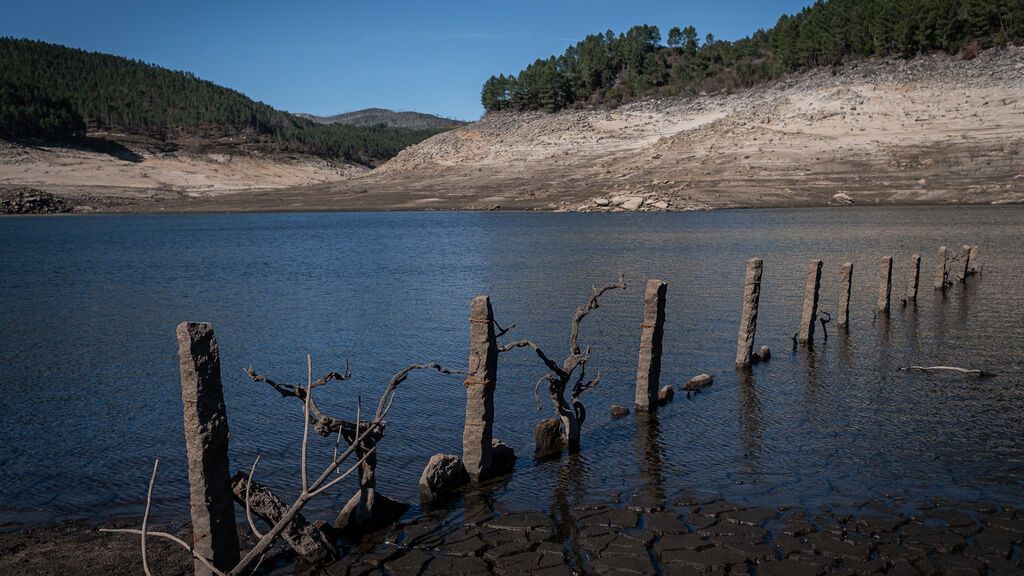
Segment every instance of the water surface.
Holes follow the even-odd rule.
[[[304,382],[306,353],[313,354],[315,373],[339,369],[348,357],[355,378],[323,390],[319,402],[328,412],[351,417],[356,396],[373,405],[389,377],[408,363],[433,361],[460,368],[466,364],[468,303],[475,294],[490,294],[499,322],[517,324],[512,336],[532,338],[559,359],[566,354],[569,320],[592,286],[626,275],[629,291],[609,293],[584,324],[582,342],[593,347],[592,368],[602,370],[603,383],[584,398],[589,410],[580,459],[536,463],[532,457],[532,427],[551,412],[548,402],[538,414],[532,388],[544,371],[532,353],[522,350],[501,355],[495,435],[510,442],[520,455],[515,476],[493,488],[493,500],[504,509],[545,509],[568,484],[577,495],[624,500],[636,494],[665,495],[698,488],[751,504],[846,505],[877,497],[911,506],[936,496],[1024,506],[1024,207],[935,207],[720,211],[708,213],[620,214],[383,213],[56,217],[0,219],[0,515],[15,522],[139,513],[153,458],[162,459],[156,507],[161,516],[187,516],[187,485],[174,326],[182,320],[212,321],[219,339],[231,432],[232,469],[247,469],[262,452],[260,478],[288,498],[296,493],[301,406],[244,377],[247,366],[283,381]],[[387,495],[416,503],[418,475],[431,454],[460,452],[465,389],[459,377],[417,373],[402,386],[381,451],[379,486]],[[633,417],[612,421],[608,408],[631,401],[642,310],[642,284],[650,276],[669,282],[663,382],[680,385],[696,373],[711,372],[717,380],[704,394],[678,398],[653,424]],[[841,263],[855,262],[850,334],[819,341],[814,352],[791,352],[791,336],[798,328],[808,258],[823,258],[822,309],[835,313]],[[732,369],[746,258],[757,255],[765,260],[757,343],[772,346],[774,358],[745,377]],[[931,288],[937,246],[980,245],[984,274],[943,294]],[[880,260],[894,255],[894,309],[889,319],[875,317]],[[984,380],[901,371],[914,363],[984,368],[1000,375]],[[912,253],[922,254],[922,291],[916,306],[898,306]],[[350,483],[317,505],[336,511],[352,492]],[[329,454],[329,442],[314,437],[314,446]]]

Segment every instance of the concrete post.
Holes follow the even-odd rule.
[[[748,260],[744,284],[743,308],[737,344],[736,368],[744,368],[750,366],[755,340],[763,262],[760,258],[753,257]]]
[[[961,249],[961,255],[963,259],[962,266],[958,266],[957,270],[958,280],[961,283],[965,283],[968,276],[971,264],[970,260],[971,248],[969,245],[963,245]]]
[[[494,328],[492,308],[488,296],[478,296],[472,300],[470,320],[470,350],[466,383],[466,408],[463,441],[463,463],[472,481],[480,481],[490,467],[493,442],[492,434],[494,415],[493,399],[496,379],[498,351]]]
[[[948,258],[946,246],[940,246],[938,250],[938,258],[936,266],[934,288],[937,290],[945,290],[947,286],[948,272]]]
[[[881,271],[881,275],[879,289],[879,294],[877,308],[879,312],[886,314],[890,313],[891,303],[892,269],[893,265],[893,260],[891,256],[886,256],[882,258]]]
[[[810,260],[806,284],[805,298],[803,308],[799,337],[799,344],[813,344],[813,339],[817,317],[817,310],[819,299],[819,294],[822,265],[822,260]]]
[[[845,262],[842,267],[840,285],[840,296],[838,312],[838,327],[847,331],[849,322],[849,308],[852,286],[853,262]]]
[[[981,272],[981,268],[980,263],[978,257],[978,246],[971,246],[969,254],[969,267],[968,271],[972,276]]]
[[[912,257],[910,274],[905,296],[908,301],[916,301],[919,289],[920,273],[921,258],[919,254],[914,254]]]
[[[659,388],[667,286],[665,282],[655,279],[649,279],[646,285],[644,299],[644,314],[637,372],[635,400],[638,409],[652,411],[657,407],[657,397]]]
[[[190,490],[190,506],[194,549],[197,554],[211,561],[217,568],[226,572],[239,562],[239,545],[235,520],[228,455],[229,430],[223,394],[218,346],[212,326],[206,323],[183,322],[177,326],[176,333],[179,345],[181,383]],[[213,573],[197,559],[194,564],[195,575],[208,576]]]

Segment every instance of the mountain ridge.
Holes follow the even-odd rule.
[[[341,124],[359,127],[378,127],[412,129],[448,129],[468,124],[468,122],[432,114],[414,111],[397,111],[385,108],[373,107],[327,116],[321,116],[305,113],[297,113],[296,115],[320,124]]]

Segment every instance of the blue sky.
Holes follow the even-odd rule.
[[[0,35],[31,38],[139,59],[169,68],[186,70],[281,109],[326,115],[373,106],[429,112],[462,119],[476,119],[482,112],[479,100],[480,84],[493,73],[515,73],[536,59],[560,52],[586,35],[611,28],[618,33],[635,24],[656,24],[665,36],[671,26],[695,25],[701,37],[710,32],[720,39],[735,39],[773,25],[781,14],[795,12],[811,1],[719,0],[715,2],[651,0],[508,0],[500,3],[463,1],[321,2],[206,1],[0,0]]]

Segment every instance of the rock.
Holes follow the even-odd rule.
[[[611,414],[613,418],[621,418],[628,415],[631,411],[627,408],[619,405],[612,405],[611,410]]]
[[[625,210],[632,211],[636,211],[640,209],[644,202],[644,198],[636,196],[632,196],[627,198],[621,205]]]
[[[763,362],[769,361],[771,357],[771,353],[770,348],[766,345],[762,345],[757,353],[759,360]]]
[[[835,194],[831,197],[830,204],[839,205],[853,205],[854,203],[853,199],[848,194],[841,192]]]
[[[63,198],[34,188],[24,187],[19,187],[8,189],[0,189],[0,214],[43,214],[72,212],[73,206]]]
[[[469,477],[460,457],[447,454],[436,454],[431,457],[422,474],[419,483],[422,498],[427,501],[435,500],[458,489],[469,482]]]
[[[564,447],[561,425],[561,421],[556,418],[542,420],[536,425],[534,431],[536,448],[535,455],[538,458],[545,458],[560,453]]]
[[[596,198],[595,197],[594,202],[597,206],[609,206],[611,203],[611,201],[605,198]]]
[[[629,198],[626,196],[619,195],[617,196],[613,196],[610,200],[610,204],[613,206],[620,206]]]
[[[487,475],[489,477],[493,477],[505,475],[512,473],[515,469],[516,457],[514,450],[506,441],[495,439],[492,442],[491,460]]]
[[[659,201],[652,204],[653,208],[660,210],[667,210],[668,206],[669,206],[667,202],[663,201]]]
[[[671,385],[666,385],[659,390],[658,395],[658,404],[663,406],[673,401],[674,395],[674,390]]]
[[[712,384],[714,379],[710,374],[701,374],[692,378],[685,384],[683,389],[687,391],[693,391],[700,390]]]

